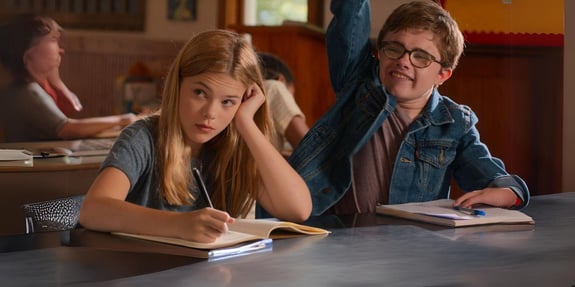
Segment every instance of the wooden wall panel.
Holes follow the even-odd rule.
[[[310,26],[292,25],[294,26],[277,26],[271,27],[267,26],[233,27],[237,32],[250,34],[255,50],[272,53],[283,59],[291,68],[295,78],[296,91],[294,96],[302,111],[306,116],[308,125],[312,126],[335,101],[335,97],[331,88],[325,46],[325,37],[324,32]]]
[[[500,158],[504,161],[509,172],[517,174],[524,178],[533,194],[543,194],[561,192],[562,116],[562,48],[534,47],[525,48],[517,47],[502,47],[468,46],[452,77],[440,88],[440,92],[460,103],[470,106],[479,117],[478,128],[481,134],[483,142],[487,144],[493,155]]]
[[[72,117],[86,117],[108,115],[121,112],[121,96],[119,92],[119,80],[126,76],[131,66],[138,62],[146,64],[150,69],[153,75],[159,79],[163,77],[169,66],[183,43],[164,41],[156,41],[133,39],[120,39],[112,40],[108,39],[88,38],[66,35],[64,42],[65,53],[61,66],[61,75],[71,90],[75,92],[83,103],[84,110]]]

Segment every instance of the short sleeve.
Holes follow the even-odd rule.
[[[152,175],[154,163],[155,163],[153,137],[152,132],[145,124],[145,120],[140,120],[125,128],[117,139],[104,162],[101,164],[101,170],[108,167],[114,167],[122,171],[128,178],[130,182],[130,191],[132,191],[139,181],[150,179]],[[145,185],[149,186],[150,182]]]
[[[276,132],[282,139],[285,138],[285,131],[294,117],[299,116],[305,119],[305,116],[297,104],[292,94],[290,93],[282,82],[275,80],[266,80],[264,83],[265,90],[267,97],[271,115],[273,119]]]

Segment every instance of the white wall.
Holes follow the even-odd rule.
[[[575,106],[575,80],[575,18],[572,17],[575,10],[575,1],[569,0],[565,0],[564,7],[565,14],[564,18],[565,23],[564,40],[564,74],[563,78],[564,88],[563,113],[563,169],[562,176],[563,180],[562,187],[562,192],[575,192],[575,129],[573,124],[575,121],[575,113],[573,109]]]

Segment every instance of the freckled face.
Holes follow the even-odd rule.
[[[60,31],[51,31],[50,33],[42,37],[38,43],[29,49],[24,56],[24,62],[26,64],[29,71],[34,74],[45,74],[59,68],[64,50],[59,46],[60,35]]]
[[[421,106],[425,105],[432,92],[434,86],[442,83],[450,77],[451,73],[451,69],[442,68],[439,63],[432,62],[430,66],[423,68],[417,68],[412,65],[409,59],[409,54],[405,53],[401,58],[395,60],[387,57],[379,51],[380,67],[380,79],[388,91],[396,97],[398,103],[417,103]],[[409,29],[396,32],[389,33],[384,37],[384,41],[395,42],[402,44],[408,50],[420,49],[425,51],[435,57],[438,61],[442,60],[432,32],[413,29]]]
[[[233,119],[242,101],[246,88],[241,82],[224,73],[206,73],[198,75],[184,78],[181,83],[179,107],[180,119],[186,139],[186,143],[191,146],[193,150],[200,150],[202,145],[212,139],[227,127]]]

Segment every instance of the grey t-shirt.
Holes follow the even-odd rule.
[[[128,177],[130,184],[130,190],[125,200],[139,205],[162,210],[182,211],[190,211],[207,206],[202,197],[198,197],[197,187],[194,182],[190,183],[190,191],[197,200],[190,205],[180,206],[169,205],[161,198],[159,180],[158,175],[155,169],[157,163],[156,158],[155,132],[158,121],[158,117],[154,117],[143,120],[140,120],[125,128],[116,141],[106,159],[102,164],[100,170],[109,167],[114,167],[120,170]]]
[[[0,94],[0,114],[4,126],[5,140],[10,142],[37,141],[55,140],[59,139],[58,132],[67,121],[67,116],[60,110],[55,102],[43,89],[40,85],[34,82],[26,84],[17,84],[9,86]]]

